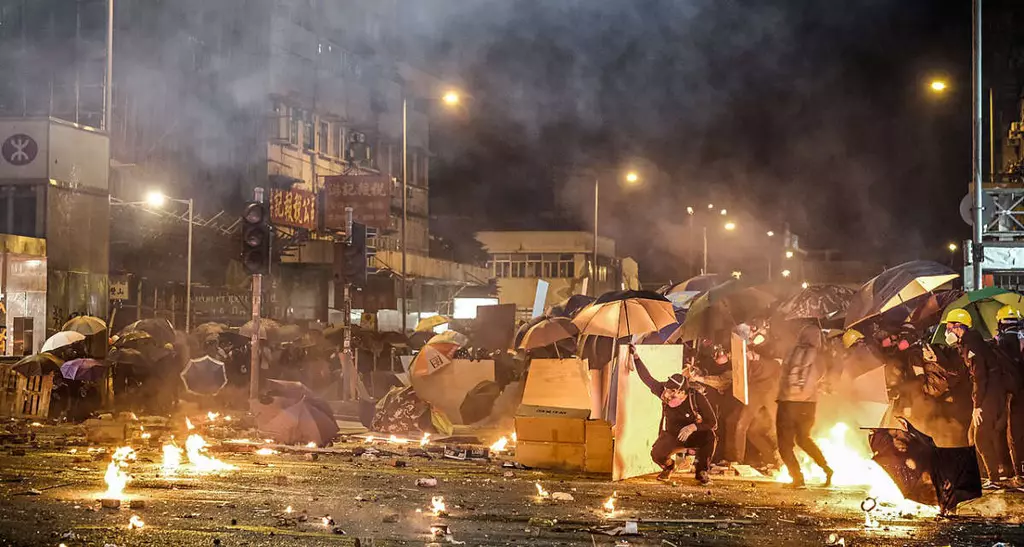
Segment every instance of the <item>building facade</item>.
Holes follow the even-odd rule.
[[[575,294],[586,293],[599,295],[609,291],[639,288],[638,269],[634,259],[617,257],[614,240],[603,237],[597,239],[597,261],[596,276],[591,276],[594,245],[593,234],[579,231],[482,231],[475,235],[490,256],[490,275],[496,279],[500,304],[515,303],[519,317],[528,317],[534,305],[538,282],[542,280],[549,283],[544,307],[551,306]]]

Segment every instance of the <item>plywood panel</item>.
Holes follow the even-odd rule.
[[[613,481],[659,472],[660,468],[651,460],[650,451],[659,433],[662,404],[660,398],[654,395],[630,367],[619,367],[613,470]],[[683,345],[643,345],[637,347],[638,354],[654,378],[662,382],[673,374],[681,372],[683,360]]]
[[[748,366],[745,339],[732,332],[731,337],[732,388],[732,392],[734,397],[745,405],[749,404]]]
[[[588,373],[585,362],[578,359],[533,359],[527,377],[522,403],[516,414],[522,416],[542,416],[579,418],[586,419],[591,414],[591,402],[589,390]]]

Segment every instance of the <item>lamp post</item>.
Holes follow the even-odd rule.
[[[591,291],[593,296],[598,296],[597,287],[598,236],[599,222],[599,200],[600,178],[596,177],[594,181],[594,205],[593,209],[594,215],[593,242],[592,249],[591,270],[592,286]],[[624,179],[629,185],[637,184],[640,180],[639,174],[634,171],[630,171],[625,174]]]

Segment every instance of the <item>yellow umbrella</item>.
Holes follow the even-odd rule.
[[[430,332],[437,327],[451,322],[451,319],[440,315],[435,315],[421,319],[417,324],[414,330],[417,332]]]
[[[672,304],[663,296],[643,291],[623,291],[604,295],[593,304],[583,310],[573,319],[573,323],[578,327],[581,334],[605,336],[613,338],[618,338],[657,331],[676,322]]]

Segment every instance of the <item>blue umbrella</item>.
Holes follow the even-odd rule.
[[[60,368],[62,376],[66,379],[70,380],[94,382],[101,381],[106,377],[107,369],[106,365],[102,362],[91,358],[80,358],[63,363]]]
[[[224,363],[209,356],[190,360],[180,375],[186,388],[190,393],[209,396],[217,394],[227,383],[227,378]]]

